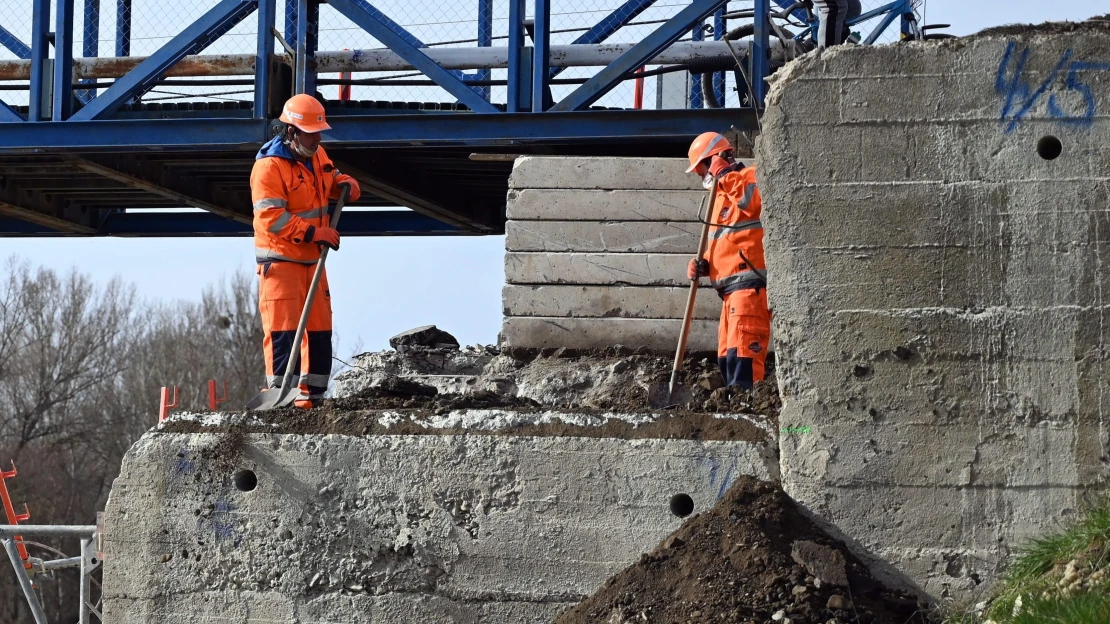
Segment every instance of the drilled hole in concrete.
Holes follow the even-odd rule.
[[[257,475],[251,470],[246,469],[236,472],[233,476],[234,485],[237,489],[244,492],[248,492],[254,490],[257,485]]]
[[[872,378],[873,372],[870,366],[862,365],[856,365],[853,370],[853,374],[856,378],[863,379],[867,379]]]
[[[1037,146],[1037,152],[1040,157],[1046,160],[1053,160],[1060,156],[1062,152],[1062,142],[1056,137],[1048,134],[1039,140]]]
[[[670,501],[670,511],[676,516],[682,518],[686,517],[692,513],[694,508],[694,502],[688,494],[680,493],[673,496]]]

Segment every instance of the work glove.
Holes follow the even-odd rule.
[[[346,184],[350,186],[350,190],[348,196],[348,201],[353,202],[358,200],[361,195],[361,191],[359,183],[352,177],[342,173],[337,179],[337,183],[341,185]]]
[[[709,274],[709,264],[707,260],[700,258],[692,258],[689,263],[687,275],[690,280],[696,280]]]
[[[307,242],[314,242],[320,245],[326,246],[332,250],[338,250],[340,243],[340,235],[336,229],[327,227],[315,227],[313,235]]]

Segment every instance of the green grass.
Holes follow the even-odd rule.
[[[1110,499],[1089,510],[1080,520],[1060,532],[1031,540],[1020,549],[1018,556],[994,591],[991,603],[981,620],[962,610],[952,613],[944,620],[945,624],[976,624],[987,619],[1003,624],[1110,624],[1110,584],[1103,584],[1094,591],[1077,593],[1066,597],[1059,595],[1058,583],[1068,562],[1075,560],[1084,578],[1094,570],[1106,569],[1110,564]],[[1023,603],[1019,616],[1013,617],[1013,605],[1020,595]]]
[[[1035,539],[1023,548],[1018,558],[1012,565],[1006,579],[1017,582],[1035,579],[1050,571],[1056,564],[1063,564],[1079,556],[1092,547],[1100,547],[1103,551],[1101,556],[1106,557],[1106,546],[1110,539],[1110,505],[1104,505],[1089,511],[1081,521],[1060,533]]]
[[[1032,600],[1023,605],[1022,613],[1018,617],[1011,620],[1012,624],[1107,624],[1110,620],[1110,594],[1103,592],[1089,592],[1063,598],[1044,600]]]

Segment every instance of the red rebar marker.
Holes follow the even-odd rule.
[[[224,379],[223,388],[223,397],[217,397],[216,390],[216,380],[208,380],[208,388],[209,406],[211,411],[217,411],[218,405],[227,402],[228,398],[227,383]]]
[[[12,478],[17,475],[17,470],[13,459],[11,471],[6,471],[0,470],[0,499],[9,524],[13,526],[17,525],[21,522],[25,522],[30,519],[30,513],[25,503],[24,507],[24,513],[18,515],[15,511],[6,484],[6,479]],[[21,536],[13,536],[17,549],[26,569],[30,569],[31,565],[29,561],[29,556]]]
[[[168,416],[170,409],[178,407],[178,394],[179,388],[175,385],[173,388],[173,398],[172,403],[169,399],[169,387],[162,387],[160,393],[159,423],[164,422]]]

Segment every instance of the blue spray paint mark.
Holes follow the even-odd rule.
[[[178,457],[174,465],[174,478],[181,477],[195,473],[196,467],[195,463],[190,457],[191,452],[187,447],[178,453]]]
[[[1038,105],[1047,91],[1056,83],[1066,67],[1065,90],[1077,93],[1083,98],[1083,110],[1078,113],[1065,110],[1060,104],[1057,93],[1050,94],[1047,104],[1048,114],[1053,118],[1066,123],[1089,127],[1097,113],[1097,104],[1090,86],[1081,81],[1081,72],[1100,71],[1110,71],[1110,63],[1092,63],[1072,60],[1073,50],[1067,48],[1042,84],[1035,89],[1026,80],[1025,74],[1031,53],[1028,47],[1023,48],[1015,60],[1016,43],[1009,42],[999,66],[995,81],[995,89],[1004,99],[1000,120],[1006,123],[1005,134],[1012,134],[1033,108]]]

